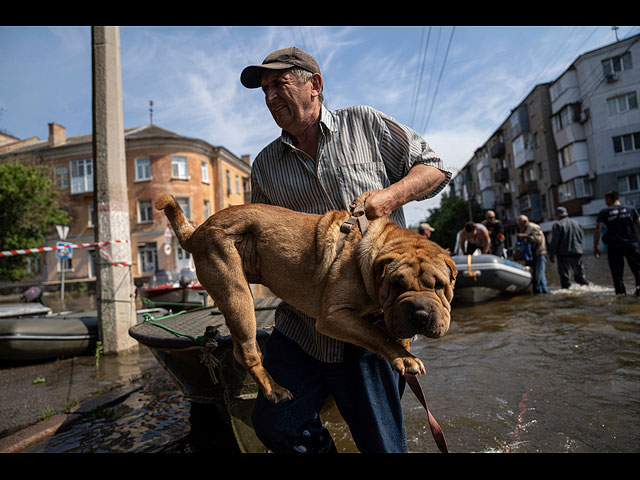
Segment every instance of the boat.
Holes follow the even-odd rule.
[[[82,311],[53,313],[37,315],[17,315],[0,318],[0,361],[19,362],[41,361],[59,358],[66,358],[94,353],[98,336],[98,319],[97,310],[84,310]],[[145,316],[158,317],[168,314],[166,309],[155,308],[138,310],[137,315],[138,321],[142,321]]]
[[[145,319],[129,329],[129,334],[140,343],[147,347],[180,388],[187,400],[198,405],[212,405],[230,428],[242,453],[263,453],[268,451],[256,436],[252,426],[251,414],[258,390],[254,380],[234,359],[230,332],[221,313],[214,305],[171,314],[155,319]],[[256,330],[258,342],[263,353],[275,322],[275,310],[281,301],[278,297],[254,298],[254,304],[257,326]]]
[[[531,283],[531,274],[527,268],[515,262],[491,254],[481,254],[477,255],[456,255],[452,257],[458,270],[458,274],[454,290],[454,301],[469,304],[485,302],[504,294],[509,295],[521,294],[527,290]]]
[[[178,272],[159,270],[152,276],[148,284],[144,285],[140,290],[143,305],[148,308],[157,307],[166,308],[173,311],[181,311],[206,306],[208,294],[200,284],[194,271],[189,269],[183,269]]]
[[[12,318],[28,316],[52,314],[52,310],[48,307],[38,302],[30,302],[28,303],[16,302],[14,303],[5,303],[0,305],[0,319],[5,318]]]

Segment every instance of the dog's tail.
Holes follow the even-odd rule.
[[[188,252],[192,252],[190,239],[195,229],[188,221],[181,208],[172,195],[166,194],[162,194],[156,199],[155,206],[157,210],[163,210],[169,221],[175,233],[182,248]]]

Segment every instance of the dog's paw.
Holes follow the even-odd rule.
[[[422,375],[426,374],[426,370],[421,360],[413,356],[405,356],[394,359],[391,363],[393,369],[397,371],[402,375],[409,374],[418,375]]]
[[[273,383],[271,392],[265,393],[265,397],[270,401],[274,403],[278,403],[287,401],[292,400],[293,396],[288,389],[282,387]]]

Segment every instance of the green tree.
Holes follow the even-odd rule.
[[[469,202],[455,196],[451,196],[446,193],[442,193],[441,202],[439,207],[434,209],[430,209],[428,218],[425,220],[435,229],[430,238],[444,248],[449,248],[453,254],[455,247],[457,232],[461,230],[466,222],[470,220],[469,215]],[[477,222],[482,220],[484,213],[480,205],[476,202],[472,200],[471,208],[472,219]]]
[[[70,221],[67,212],[59,208],[57,202],[57,193],[51,187],[51,179],[45,168],[37,167],[28,167],[18,164],[0,164],[0,251],[40,247],[44,245],[44,236],[57,224],[66,224]],[[0,281],[14,281],[26,277],[26,262],[25,255],[0,257]]]

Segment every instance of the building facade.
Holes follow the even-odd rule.
[[[169,193],[175,196],[189,219],[194,225],[200,224],[215,212],[232,205],[243,204],[250,196],[250,156],[238,157],[223,147],[213,146],[202,140],[185,137],[152,125],[128,129],[124,131],[130,227],[133,264],[131,270],[135,283],[141,286],[157,270],[176,270],[193,267],[191,256],[181,249],[163,213],[156,210],[152,204],[160,193]],[[60,206],[68,211],[71,221],[66,241],[74,244],[95,243],[92,142],[91,134],[67,138],[64,126],[53,123],[49,125],[49,139],[12,140],[9,136],[0,147],[0,162],[16,162],[47,167],[58,195]],[[45,285],[60,283],[61,269],[65,268],[65,281],[95,281],[95,260],[118,262],[101,255],[100,245],[72,249],[72,259],[61,260],[52,252],[46,252],[30,267],[33,275],[27,282]],[[60,239],[54,230],[46,239],[44,246],[55,246]]]
[[[638,92],[640,88],[640,34],[581,55],[556,79],[551,82],[537,85],[511,113],[454,178],[450,186],[452,194],[466,200],[473,198],[485,209],[492,209],[504,223],[507,231],[507,243],[510,247],[515,240],[515,220],[519,214],[527,215],[530,220],[540,224],[546,233],[551,230],[555,208],[562,205],[585,228],[587,247],[596,227],[596,215],[605,206],[603,198],[606,191],[615,190],[620,193],[622,203],[640,206],[640,111],[638,107]]]

